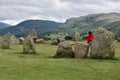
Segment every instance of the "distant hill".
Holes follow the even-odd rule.
[[[102,26],[103,27],[113,32],[116,36],[120,36],[120,13],[104,13],[100,14],[92,14],[85,16],[78,17],[74,18],[67,19],[64,25],[60,27],[61,31],[69,32],[67,33],[72,34],[76,31],[80,32],[83,36],[84,35],[90,30],[94,30],[93,31],[97,28]]]
[[[46,33],[47,32],[53,31],[59,28],[60,25],[61,27],[62,23],[58,23],[53,21],[41,20],[27,20],[25,21],[24,21],[20,23],[15,26],[13,26],[3,29],[0,30],[0,34],[2,35],[9,32],[17,36],[24,36],[28,35],[28,32],[34,28],[36,31],[38,35],[38,36],[42,36],[41,35]]]
[[[11,25],[1,22],[0,23],[0,29],[10,27]]]
[[[37,34],[39,37],[44,36],[50,34],[54,34],[58,32],[62,32],[67,33],[71,35],[73,35],[75,31],[76,31],[80,32],[82,36],[85,36],[89,30],[95,31],[97,27],[103,27],[111,31],[116,35],[114,36],[120,36],[120,13],[103,13],[99,14],[90,14],[86,16],[82,16],[74,18],[67,19],[65,23],[64,24],[62,23],[58,23],[53,21],[41,20],[30,20],[24,21],[15,26],[12,26],[4,29],[0,29],[0,35],[2,35],[9,32],[13,34],[14,34],[19,37],[20,36],[26,36],[31,29],[32,31],[33,27],[37,32]]]

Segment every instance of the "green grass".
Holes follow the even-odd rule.
[[[115,56],[116,60],[104,60],[85,58],[87,59],[79,59],[61,58],[50,58],[55,55],[57,48],[57,46],[55,45],[51,45],[48,43],[46,44],[38,44],[35,46],[36,48],[37,53],[35,54],[23,54],[22,51],[22,45],[12,45],[10,49],[0,49],[0,80],[120,80],[120,43],[116,43],[116,54]]]

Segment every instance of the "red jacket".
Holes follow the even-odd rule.
[[[87,43],[89,43],[93,41],[94,36],[92,34],[88,34],[87,41]]]

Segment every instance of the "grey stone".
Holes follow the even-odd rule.
[[[67,42],[61,42],[58,47],[56,54],[57,57],[68,57],[69,58],[74,57],[74,53],[72,49],[72,46]]]
[[[115,54],[115,42],[113,33],[103,28],[98,28],[94,36],[94,39],[91,45],[91,53],[90,54],[91,58],[113,58]]]
[[[30,51],[35,52],[35,48],[33,39],[29,36],[26,38],[25,39],[23,42],[23,53],[29,53]]]
[[[37,38],[37,34],[35,29],[33,29],[29,32],[28,36],[30,36],[33,40],[35,42]]]
[[[11,34],[9,33],[5,34],[2,38],[2,42],[1,45],[2,45],[2,49],[9,49],[10,47],[10,38]]]
[[[74,37],[75,41],[80,41],[80,33],[79,32],[75,32],[75,33]]]
[[[78,43],[76,43],[75,46],[74,50],[75,58],[83,58],[87,57],[88,51],[88,44]]]
[[[45,40],[41,38],[39,39],[38,40],[37,38],[36,43],[45,43]]]
[[[19,44],[19,39],[17,39],[15,35],[11,35],[10,38],[10,44],[17,45]]]

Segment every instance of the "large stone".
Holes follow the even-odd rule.
[[[91,58],[113,58],[115,54],[115,42],[113,33],[103,28],[98,28],[94,36],[94,39],[90,47],[92,48],[90,48],[91,50]]]
[[[76,43],[75,46],[74,50],[75,58],[83,58],[87,57],[88,51],[88,44],[78,43]]]
[[[80,33],[79,32],[75,32],[75,33],[74,37],[75,41],[80,41]]]
[[[2,49],[9,49],[10,47],[10,38],[11,34],[9,33],[5,34],[2,38],[2,44],[1,42],[2,46]]]
[[[26,38],[25,39],[23,42],[23,53],[29,53],[31,51],[35,53],[35,48],[33,39],[29,36]]]
[[[67,42],[61,42],[59,45],[55,56],[58,57],[65,57],[70,58],[74,57],[74,53],[72,49],[72,46]]]

